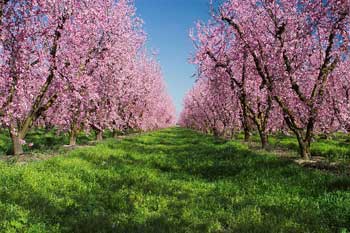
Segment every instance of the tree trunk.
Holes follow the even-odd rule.
[[[235,130],[232,128],[230,131],[230,135],[231,139],[234,139],[235,137]]]
[[[70,133],[70,144],[68,145],[73,146],[77,145],[76,144],[77,139],[76,132],[77,131],[72,130]]]
[[[16,156],[24,153],[23,148],[23,138],[25,137],[26,133],[21,131],[19,132],[18,133],[16,129],[19,128],[14,124],[13,124],[8,128],[12,143],[12,148],[11,154]]]
[[[243,93],[240,101],[241,101],[242,111],[242,123],[244,131],[244,140],[245,142],[249,142],[250,140],[250,135],[251,137],[250,131],[250,127],[248,117],[248,110],[246,101],[246,97],[245,93]]]
[[[22,141],[21,143],[22,139],[18,136],[13,134],[11,134],[12,143],[13,155],[15,155],[15,156],[23,154],[23,150]]]
[[[263,130],[259,130],[259,134],[261,142],[261,145],[262,149],[266,149],[268,145],[268,134]]]
[[[217,129],[215,128],[213,128],[212,131],[214,137],[219,137],[219,133]]]
[[[113,130],[113,138],[117,139],[118,137],[118,132],[115,130]]]
[[[103,139],[103,131],[102,130],[98,130],[97,132],[96,130],[96,141],[102,141]]]
[[[250,140],[251,135],[250,132],[249,127],[244,127],[244,140],[245,142],[249,142]]]
[[[310,160],[311,158],[311,138],[306,138],[305,140],[299,137],[297,137],[298,139],[300,154],[301,158],[306,160]]]

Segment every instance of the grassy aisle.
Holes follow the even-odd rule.
[[[346,228],[350,229],[350,179],[304,169],[287,161],[249,151],[246,146],[233,142],[225,142],[184,129],[172,128],[118,141],[111,139],[95,146],[73,150],[62,156],[44,161],[30,163],[26,165],[10,165],[0,162],[0,232],[166,232],[348,232]]]

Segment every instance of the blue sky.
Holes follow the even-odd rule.
[[[193,48],[192,43],[188,35],[190,28],[194,27],[195,22],[199,20],[203,20],[207,21],[209,17],[209,0],[135,0],[135,4],[137,9],[137,15],[141,17],[145,23],[144,27],[148,37],[148,47],[156,50],[159,54],[159,59],[165,80],[167,84],[168,91],[172,97],[177,109],[177,113],[181,112],[183,98],[186,93],[192,86],[195,80],[192,76],[195,72],[195,67],[187,62]]]

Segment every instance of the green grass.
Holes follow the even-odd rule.
[[[73,150],[51,159],[22,165],[0,162],[0,232],[177,232],[333,232],[350,232],[350,177],[340,177],[314,170],[304,169],[287,160],[282,160],[266,153],[255,153],[239,142],[228,142],[179,128],[172,128],[120,140],[109,139],[97,145]]]
[[[350,161],[350,145],[349,136],[339,133],[334,135],[333,139],[323,139],[319,137],[312,143],[311,148],[311,152],[312,156],[320,156],[325,158],[330,161],[346,161],[346,162]],[[276,134],[269,137],[269,142],[271,150],[272,149],[280,148],[288,150],[294,152],[294,154],[297,154],[299,150],[298,142],[295,136],[290,136],[280,135]],[[252,137],[252,141],[256,143],[260,143],[260,137],[255,133]],[[238,139],[243,142],[243,134],[238,134]]]
[[[60,151],[63,145],[69,144],[69,134],[59,133],[54,130],[48,131],[44,129],[34,129],[28,133],[25,139],[27,143],[23,148],[26,153],[39,153],[53,151]],[[0,129],[0,155],[12,154],[12,143],[8,131]],[[89,135],[82,132],[77,136],[77,144],[86,144],[90,141],[95,139],[95,135],[93,132]],[[28,146],[29,143],[33,143],[33,145],[30,149]],[[105,133],[110,136],[109,132]]]

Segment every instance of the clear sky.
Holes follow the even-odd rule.
[[[159,59],[167,86],[168,91],[172,97],[177,109],[177,113],[181,112],[183,98],[186,93],[192,86],[195,80],[192,76],[195,72],[195,67],[187,62],[193,49],[193,45],[188,35],[190,28],[193,28],[196,21],[201,20],[207,20],[209,17],[209,0],[135,0],[137,11],[137,15],[141,17],[145,23],[144,28],[148,36],[148,47],[156,50],[159,54]]]

